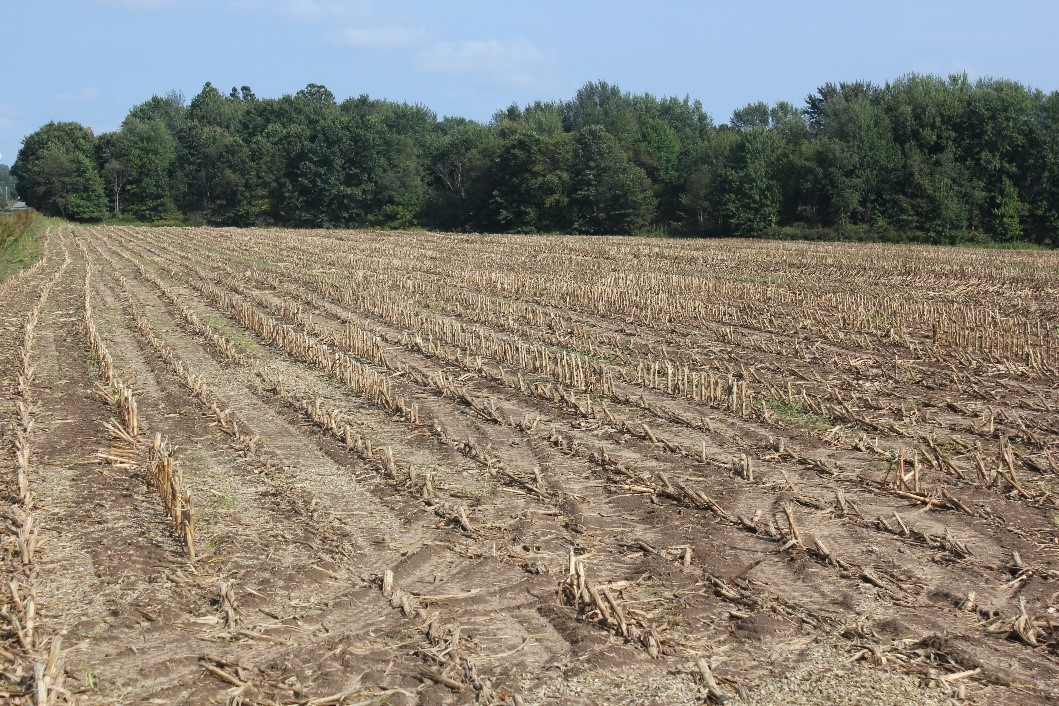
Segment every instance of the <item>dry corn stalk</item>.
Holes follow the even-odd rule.
[[[191,497],[183,488],[169,442],[156,433],[145,455],[141,451],[138,405],[133,390],[116,374],[110,354],[93,321],[91,291],[92,262],[82,244],[82,250],[86,259],[86,270],[84,282],[84,307],[83,322],[88,342],[97,359],[101,372],[110,389],[102,391],[104,398],[118,407],[121,419],[120,425],[112,420],[106,423],[106,427],[119,446],[102,455],[105,459],[126,463],[143,458],[146,466],[145,480],[158,494],[179,538],[192,559],[196,556],[194,537],[194,518]]]

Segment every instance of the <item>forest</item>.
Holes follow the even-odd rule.
[[[800,104],[753,102],[735,111],[727,123],[716,123],[697,99],[627,93],[603,80],[583,85],[570,100],[516,105],[498,111],[488,123],[437,115],[426,106],[362,97],[340,100],[318,83],[279,98],[258,98],[247,85],[224,93],[208,82],[189,102],[175,91],[132,107],[118,130],[97,135],[77,122],[50,122],[25,138],[12,169],[20,197],[39,211],[77,221],[179,222],[230,226],[357,227],[510,233],[659,234],[682,236],[752,236],[958,243],[983,242],[1059,245],[1059,92],[1045,93],[1010,80],[911,74],[881,85],[863,81],[823,85]]]

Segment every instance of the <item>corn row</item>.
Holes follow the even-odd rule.
[[[825,286],[813,291],[798,291],[770,285],[703,277],[695,271],[662,275],[641,270],[612,273],[592,260],[579,259],[576,264],[584,281],[593,283],[570,290],[560,276],[543,278],[514,274],[499,275],[485,268],[472,271],[460,267],[428,270],[437,280],[393,276],[390,281],[406,290],[436,295],[440,281],[450,292],[462,286],[524,301],[534,299],[602,314],[640,316],[640,323],[684,323],[695,325],[718,321],[778,332],[789,331],[792,320],[812,328],[814,334],[835,341],[831,331],[836,325],[869,333],[874,341],[907,340],[909,331],[931,330],[934,322],[953,322],[936,330],[922,350],[936,360],[951,359],[954,348],[974,353],[985,353],[1016,362],[1032,358],[1044,373],[1055,369],[1059,351],[1055,333],[1042,327],[1040,319],[1013,318],[995,307],[952,302],[909,301],[907,296],[885,292],[829,291]],[[304,252],[312,269],[322,260],[347,269],[354,261],[378,276],[398,268],[400,258],[372,259],[332,252],[307,252],[309,245],[291,238],[291,249]],[[1005,273],[988,267],[989,277],[984,279],[973,268],[958,275],[976,281],[979,291],[994,288]],[[955,275],[950,278],[949,292],[968,285]],[[933,261],[926,273],[936,278],[944,264]],[[502,257],[511,266],[511,246],[508,242]],[[667,269],[679,269],[679,260],[666,260]],[[614,245],[598,249],[610,253],[624,249]],[[994,334],[963,336],[965,332],[990,331]],[[241,241],[248,244],[255,238],[252,234],[242,234]],[[476,258],[488,261],[489,253],[476,252]],[[1020,285],[1039,292],[1040,284]],[[872,249],[861,248],[857,255],[866,255]],[[598,266],[602,271],[583,270],[587,267]],[[719,261],[726,255],[709,253]],[[872,261],[873,270],[879,269],[879,261]],[[747,267],[747,261],[740,260],[738,267]],[[558,272],[569,265],[557,264]],[[1006,304],[1012,290],[1006,289]]]
[[[753,394],[749,397],[737,388],[737,399],[731,395],[731,389],[719,390],[712,380],[730,378],[734,372],[730,365],[726,371],[693,370],[685,365],[674,365],[667,357],[663,347],[660,359],[650,355],[640,362],[635,379],[631,373],[619,372],[624,381],[689,399],[707,401],[712,406],[731,410],[742,416],[759,416],[769,422],[772,415],[762,405],[776,403],[779,399],[778,392],[763,399]],[[396,308],[409,310],[409,302],[399,299],[394,303],[390,292],[367,286],[343,290],[331,281],[292,272],[287,267],[283,272],[267,266],[266,271],[281,276],[293,276],[303,283],[296,296],[312,298],[306,291],[315,290],[327,292],[331,298],[349,305],[372,310],[375,315],[386,315],[385,309]],[[839,403],[832,404],[802,388],[801,392],[806,409],[820,417],[829,417],[859,426],[869,431],[885,430],[901,435],[906,434],[889,420],[869,419],[864,411],[856,412],[850,407],[862,404],[853,394],[843,398],[834,383],[827,381],[827,397]],[[425,344],[419,335],[414,339],[403,338],[401,345],[437,355],[437,348],[429,336]],[[552,321],[556,329],[580,335],[586,342],[590,352],[594,350],[592,339],[582,327],[563,328],[569,324]],[[884,409],[898,416],[902,411],[893,407],[880,408],[878,402],[864,402],[868,409]],[[527,368],[532,367],[523,360],[517,360],[489,351],[504,361]],[[755,344],[757,348],[774,354],[778,352],[776,345],[761,341]],[[719,331],[728,343],[735,343],[731,327],[721,327]],[[754,344],[757,338],[747,333],[740,334],[740,346]],[[467,309],[465,314],[481,321],[484,307]],[[221,259],[211,253],[205,259],[216,262],[218,267],[232,273]],[[881,369],[896,382],[902,378],[892,372],[892,366],[881,365]],[[448,295],[457,299],[468,294],[464,289],[448,290]],[[431,298],[432,307],[446,305],[445,296]],[[973,383],[967,382],[969,390],[983,398],[983,393]],[[659,379],[658,369],[663,365],[668,368],[666,377]],[[808,360],[808,353],[795,341],[800,356]],[[417,287],[403,286],[402,296],[407,299],[406,291],[416,291]],[[510,325],[505,320],[494,320],[489,325]],[[611,353],[622,358],[628,358],[620,348]],[[407,285],[409,278],[392,278],[395,282]],[[747,376],[749,370],[740,363],[743,378]],[[1031,432],[1026,437],[1041,448]],[[789,380],[790,373],[780,369],[781,376]],[[763,380],[767,388],[775,392],[775,386]],[[614,345],[615,341],[600,341],[600,345]],[[749,374],[757,378],[756,370],[750,367]],[[468,356],[480,368],[477,357]],[[527,333],[523,328],[519,335],[524,338]],[[553,319],[559,318],[555,313],[549,312]],[[570,344],[568,334],[564,346]],[[514,302],[504,302],[509,306],[514,306]],[[788,394],[787,403],[793,404]],[[364,338],[358,332],[356,339]],[[580,386],[581,380],[573,380]],[[403,320],[390,318],[399,323]]]
[[[440,672],[430,668],[422,668],[420,676],[459,690],[465,685],[471,686],[476,696],[476,703],[487,704],[512,701],[517,705],[523,702],[520,696],[495,691],[490,680],[479,675],[475,663],[466,653],[468,646],[461,626],[441,622],[437,615],[431,615],[418,601],[414,595],[402,589],[395,583],[393,570],[387,569],[376,580],[382,595],[394,609],[399,610],[405,617],[416,619],[420,625],[419,630],[424,633],[434,649],[431,654]]]
[[[17,378],[17,399],[15,404],[14,447],[16,486],[12,505],[9,511],[10,528],[18,560],[18,578],[9,582],[10,605],[5,602],[0,612],[7,626],[15,636],[20,653],[16,658],[16,671],[27,680],[26,690],[33,695],[34,703],[43,706],[59,702],[68,702],[70,695],[63,687],[64,676],[60,634],[44,641],[37,626],[37,610],[34,583],[36,576],[36,552],[39,541],[39,528],[35,521],[31,477],[32,473],[33,389],[36,373],[32,360],[37,326],[40,315],[52,289],[69,267],[71,259],[64,246],[64,258],[59,267],[41,288],[37,300],[25,319],[19,351],[20,366]],[[47,257],[38,261],[37,266],[22,272],[28,276],[38,271]],[[31,673],[23,672],[21,658],[33,663]]]
[[[193,504],[189,493],[183,489],[182,479],[169,441],[157,434],[146,447],[141,437],[137,400],[133,390],[116,373],[111,355],[94,322],[91,293],[92,260],[83,244],[79,242],[85,262],[83,326],[88,344],[96,358],[98,369],[108,388],[101,391],[106,400],[118,408],[121,421],[107,425],[112,437],[118,445],[106,457],[112,460],[123,460],[145,466],[147,483],[158,495],[178,537],[191,559],[196,559]]]
[[[453,508],[439,501],[433,474],[428,473],[418,480],[414,466],[406,464],[407,473],[401,473],[391,447],[382,445],[354,428],[350,419],[335,409],[327,409],[319,399],[309,401],[287,392],[282,381],[269,374],[264,367],[244,356],[239,356],[240,362],[253,368],[256,375],[288,405],[345,445],[347,449],[378,468],[382,474],[425,502],[440,516],[450,520],[467,531],[472,530],[464,507]],[[217,419],[221,429],[238,441],[249,456],[258,453],[258,437],[245,433],[231,410],[220,408],[218,396],[206,385],[203,377],[192,372],[156,334],[132,295],[124,276],[119,278],[138,330],[201,402]],[[410,420],[418,423],[413,413]],[[155,445],[161,445],[157,436]]]
[[[800,407],[822,419],[842,420],[870,431],[887,431],[904,437],[908,433],[886,420],[870,419],[852,409],[849,404],[834,392],[830,391],[837,404],[809,395],[803,387],[796,393],[789,382],[785,394],[769,384],[763,392],[751,393],[746,379],[738,380],[728,375],[728,386],[718,390],[720,378],[703,375],[699,384],[694,375],[666,360],[664,348],[662,354],[667,370],[665,378],[657,374],[660,366],[657,360],[652,382],[662,392],[687,390],[696,397],[705,397],[712,406],[731,410],[742,416],[761,419],[767,423],[776,423],[777,417],[769,405],[784,402],[793,407]],[[462,400],[484,417],[501,424],[512,422],[495,415],[495,409],[471,398],[465,391],[458,391],[444,381],[444,375],[424,376],[404,365],[392,364],[385,357],[379,362],[405,374],[413,381]],[[580,416],[592,417],[592,405],[590,397],[585,408],[559,386],[527,385],[520,375],[517,383],[522,392],[553,401],[566,404]],[[636,398],[625,395],[612,395],[620,402],[640,406],[664,418],[697,428],[696,424],[685,416],[648,403],[642,397]],[[432,350],[434,354],[467,369],[488,373],[477,356],[471,364],[460,355],[444,354],[440,345],[435,344]],[[942,462],[931,464],[935,469],[955,476],[962,481],[966,478],[968,469],[962,469],[949,457]],[[644,427],[618,422],[624,432],[645,439],[656,445],[660,442]],[[1047,495],[1038,496],[1017,488],[1017,494],[1027,499],[1048,501]],[[686,454],[680,447],[662,441],[665,450]],[[502,370],[490,376],[508,385]],[[297,309],[303,324],[312,319]],[[834,469],[821,467],[823,473],[831,475]],[[194,268],[200,277],[209,276],[204,272]],[[815,466],[813,459],[803,459],[805,463]],[[685,386],[683,382],[685,374],[690,383]],[[230,282],[228,277],[220,277],[221,281]],[[648,377],[641,366],[641,376]]]
[[[398,466],[389,447],[383,447],[358,431],[347,416],[337,410],[324,408],[319,400],[305,400],[290,393],[281,379],[277,378],[252,357],[240,354],[225,355],[231,345],[217,345],[214,349],[228,360],[250,367],[256,376],[284,402],[346,445],[347,449],[377,466],[390,478],[398,478]],[[540,497],[547,495],[538,477],[508,467],[471,440],[461,440],[450,436],[437,421],[425,427],[438,439],[454,447],[464,456],[480,464],[500,480]],[[495,421],[506,423],[488,403],[473,399],[460,390],[451,378],[440,373],[430,378],[416,371],[417,378],[441,394],[460,399],[477,409],[489,411]],[[361,395],[388,412],[393,412],[413,425],[422,427],[417,405],[398,395],[379,398]],[[425,499],[437,498],[430,473],[424,477],[420,486],[414,467],[409,463],[406,468],[409,481]],[[173,291],[156,278],[149,278],[169,300],[183,311],[189,311],[180,302]],[[208,337],[221,336],[195,318],[189,320],[197,334]],[[224,428],[229,424],[239,428],[231,419],[229,411],[220,411],[214,403],[212,409]],[[150,325],[134,305],[133,309],[138,329],[150,330]],[[181,377],[189,385],[202,380],[182,366]],[[356,374],[354,367],[340,369],[339,379],[343,381]],[[144,336],[150,343],[165,346],[151,333]],[[170,360],[175,356],[171,353],[161,353],[163,359]],[[206,391],[198,396],[207,400],[211,397]],[[462,520],[461,526],[469,524]],[[123,277],[123,286],[128,287]]]
[[[771,385],[766,393],[753,392],[746,379],[740,380],[729,374],[726,379],[709,373],[690,373],[688,366],[675,366],[666,359],[665,376],[658,374],[663,368],[658,360],[651,369],[640,368],[641,381],[667,394],[672,390],[675,397],[684,392],[687,396],[710,405],[731,411],[741,416],[776,423],[775,414],[770,410],[769,402],[774,400],[800,406],[824,419],[842,420],[872,431],[883,429],[902,435],[902,431],[891,424],[870,420],[856,413],[845,403],[834,404],[809,395],[802,387],[797,394],[789,383],[785,394]],[[645,425],[631,424],[616,417],[604,408],[594,410],[591,398],[580,401],[559,384],[527,383],[519,374],[516,386],[522,393],[564,405],[579,416],[594,419],[606,419],[622,432],[648,441],[678,455],[693,455],[679,446],[659,439]],[[518,425],[514,421],[504,417],[490,404],[474,398],[443,373],[426,374],[409,366],[394,362],[382,353],[378,346],[375,362],[401,373],[408,379],[441,394],[462,401],[484,418],[502,425]],[[449,352],[435,343],[431,352],[438,357],[512,386],[502,370],[492,373],[483,367],[480,355],[472,362],[456,353]],[[657,415],[697,429],[695,422],[682,415],[670,413],[639,398],[614,393],[608,396],[622,403],[640,406]],[[199,279],[190,278],[190,284],[216,303],[231,295],[211,284],[202,283],[210,274],[192,265],[191,269]],[[303,315],[300,307],[270,304],[279,311],[296,312],[302,327],[313,326],[316,333],[336,339]],[[393,396],[384,400],[374,399],[403,415],[408,415],[403,396]],[[937,470],[951,472],[962,480],[965,474],[950,458],[947,464],[933,464]],[[245,314],[253,309],[243,301],[241,323],[251,319]],[[173,266],[163,265],[175,277],[183,277]],[[346,339],[352,330],[362,334],[368,333],[347,324]],[[354,374],[349,370],[341,379],[345,382]],[[230,277],[220,277],[221,283],[232,284]],[[812,464],[811,460],[803,458],[802,462]],[[824,468],[828,475],[834,471]],[[317,367],[328,370],[316,362]]]
[[[638,365],[635,378],[616,369],[589,361],[585,356],[567,351],[554,352],[541,345],[530,345],[515,337],[497,335],[478,327],[464,327],[461,323],[424,314],[405,303],[370,297],[348,290],[337,298],[344,304],[366,310],[400,329],[415,331],[415,337],[404,334],[400,342],[403,347],[424,352],[478,373],[484,373],[484,357],[547,376],[575,390],[588,390],[616,399],[614,383],[617,374],[625,382],[731,411],[743,417],[768,417],[767,397],[749,392],[747,380],[736,378],[731,369],[725,373],[711,370],[695,371],[691,367],[652,357]],[[409,372],[401,366],[391,364],[382,353],[378,335],[347,321],[344,336],[340,338],[327,333],[304,314],[300,306],[281,299],[279,303],[248,291],[230,272],[218,281],[268,307],[281,316],[288,318],[334,345],[343,344],[354,354],[403,373]],[[853,412],[847,405],[831,405],[803,391],[801,400],[814,414],[833,417],[874,431],[880,426]],[[193,265],[187,265],[199,279],[209,279],[210,274]],[[446,352],[435,339],[458,347],[455,353]],[[506,382],[502,371],[489,376]],[[525,392],[528,388],[520,379],[520,387]],[[460,349],[466,349],[469,355],[463,356]]]

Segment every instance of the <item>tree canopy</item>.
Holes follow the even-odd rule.
[[[26,138],[11,171],[27,203],[47,213],[85,221],[123,215],[145,221],[177,218],[220,225],[272,224],[321,227],[422,227],[471,231],[619,233],[654,232],[696,236],[781,234],[909,239],[943,243],[983,240],[1059,245],[1059,93],[1045,94],[1010,80],[909,75],[879,86],[865,81],[822,85],[801,104],[752,102],[734,112],[727,123],[716,124],[697,100],[628,93],[604,81],[585,84],[569,101],[511,105],[487,123],[437,115],[424,106],[362,97],[340,100],[318,83],[278,98],[258,98],[248,85],[223,91],[209,83],[188,102],[178,92],[154,97],[130,110],[119,130],[97,136],[77,123],[49,123]]]
[[[56,215],[76,220],[92,221],[101,220],[106,214],[106,205],[102,178],[95,159],[96,139],[90,130],[76,123],[70,122],[57,123],[51,122],[26,138],[11,171],[19,183],[20,193],[27,204],[48,215]]]

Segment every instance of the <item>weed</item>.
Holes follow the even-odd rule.
[[[245,354],[256,353],[260,350],[258,344],[230,324],[221,317],[207,315],[202,317],[202,322],[230,340],[236,350]]]
[[[830,429],[836,425],[836,421],[825,415],[814,414],[798,403],[789,403],[783,400],[769,397],[764,399],[765,405],[780,417],[790,422],[805,426],[821,429]]]
[[[0,282],[30,265],[40,257],[42,249],[41,234],[46,226],[55,220],[44,218],[32,211],[27,210],[0,217]]]

